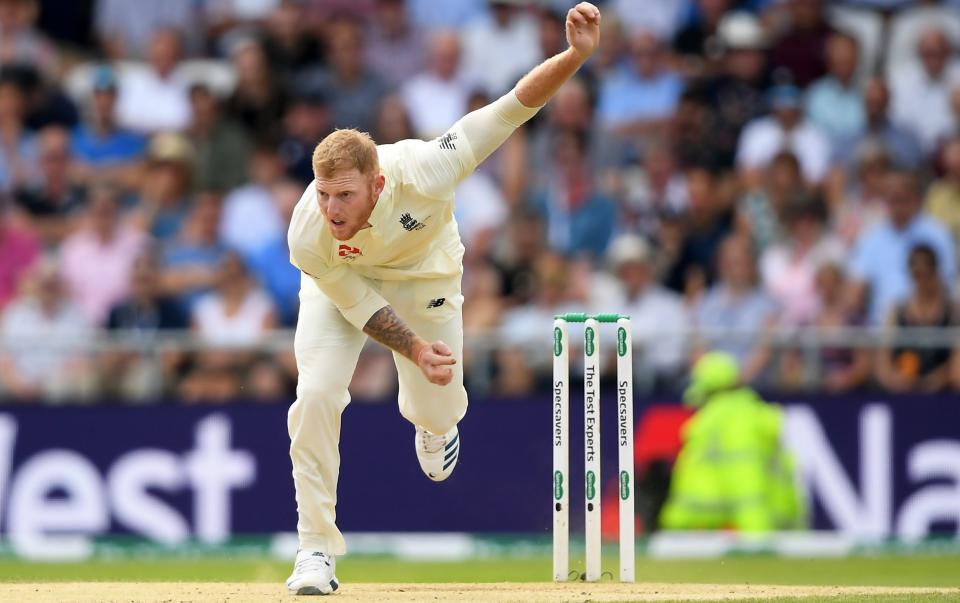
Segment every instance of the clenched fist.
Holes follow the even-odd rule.
[[[591,56],[599,45],[600,37],[600,27],[601,15],[599,9],[589,2],[581,2],[568,11],[565,28],[568,43],[584,60]]]
[[[431,384],[446,385],[450,383],[453,377],[453,370],[449,367],[456,364],[456,360],[452,355],[452,349],[442,341],[437,341],[430,344],[424,345],[417,354],[417,365]]]

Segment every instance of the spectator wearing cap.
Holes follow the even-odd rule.
[[[470,89],[460,75],[460,65],[461,51],[458,35],[452,31],[437,31],[431,35],[428,51],[428,69],[407,81],[400,89],[400,94],[411,120],[414,131],[419,138],[430,139],[440,135],[466,112]]]
[[[71,153],[69,133],[61,127],[49,126],[37,135],[38,161],[37,174],[30,182],[14,191],[16,202],[46,245],[55,246],[69,233],[85,201],[85,190],[77,180]]]
[[[112,180],[133,185],[138,174],[141,161],[146,151],[147,141],[144,136],[121,128],[116,121],[117,81],[113,69],[101,65],[93,74],[93,90],[83,120],[73,131],[71,137],[71,149],[86,180]]]
[[[246,168],[250,154],[250,140],[242,128],[231,120],[223,115],[220,100],[206,84],[198,83],[192,86],[190,90],[192,120],[187,132],[196,152],[195,187],[200,190],[216,190],[225,191],[241,185],[247,180]]]
[[[786,236],[766,249],[760,257],[759,269],[764,289],[781,308],[780,323],[786,326],[797,326],[813,322],[818,308],[815,281],[819,267],[829,262],[840,262],[845,256],[845,250],[842,244],[825,230],[827,215],[827,208],[821,199],[795,194],[786,208],[785,215]]]
[[[427,58],[426,36],[424,32],[413,25],[409,19],[405,0],[377,0],[373,20],[367,32],[366,61],[370,68],[392,88],[398,87],[425,69]]]
[[[827,41],[835,31],[827,21],[824,0],[787,0],[786,27],[772,49],[771,54],[772,65],[789,73],[798,87],[803,88],[827,74]]]
[[[926,153],[932,153],[941,139],[950,134],[955,126],[950,104],[951,91],[960,85],[960,59],[955,57],[955,50],[947,36],[939,29],[934,28],[923,33],[917,43],[918,63],[909,63],[898,66],[891,74],[892,108],[893,119],[910,130],[918,137]]]
[[[769,45],[768,36],[758,18],[752,14],[744,11],[733,11],[722,18],[717,31],[720,52],[719,73],[701,86],[692,86],[691,91],[701,88],[714,117],[709,136],[719,155],[716,163],[726,169],[733,167],[739,136],[744,127],[752,120],[761,116],[766,108],[765,90],[769,87],[766,52]]]
[[[682,77],[670,68],[663,44],[652,34],[643,31],[631,40],[631,59],[628,64],[615,69],[603,76],[600,85],[597,112],[597,118],[601,126],[623,135],[648,137],[662,132],[676,109],[683,87]]]
[[[837,32],[830,35],[827,41],[826,48],[827,75],[812,83],[807,91],[806,100],[806,112],[808,120],[830,138],[835,144],[863,130],[866,119],[863,95],[855,77],[858,65],[859,49],[857,40],[849,35]]]
[[[872,78],[865,83],[863,90],[864,122],[861,128],[849,134],[834,145],[835,156],[848,171],[855,169],[858,158],[867,147],[880,148],[899,166],[910,168],[918,168],[923,159],[923,152],[918,138],[910,131],[892,120],[889,111],[889,89],[882,78]]]
[[[313,180],[312,154],[316,144],[332,131],[332,111],[328,97],[320,90],[309,89],[298,92],[291,101],[284,116],[280,142],[278,147],[279,155],[289,177],[301,182],[305,186]]]
[[[488,97],[495,98],[503,94],[534,66],[543,60],[538,43],[538,24],[528,10],[530,0],[488,0],[489,12],[466,25],[463,30],[463,71],[468,81],[482,89]]]
[[[906,298],[910,291],[910,278],[908,270],[908,257],[911,249],[922,242],[934,250],[941,280],[949,290],[957,275],[955,246],[948,231],[939,221],[922,211],[916,175],[905,170],[892,170],[885,178],[883,190],[888,211],[886,219],[863,232],[857,241],[850,259],[849,271],[854,282],[854,297],[865,309],[870,323],[878,325],[895,303]]]
[[[340,18],[330,25],[327,35],[329,56],[327,68],[302,75],[306,87],[325,91],[329,94],[333,125],[339,128],[354,128],[364,131],[370,131],[374,125],[378,104],[388,91],[387,86],[381,78],[367,67],[365,60],[363,31],[359,22]]]
[[[171,238],[179,230],[187,212],[193,172],[193,151],[189,142],[181,135],[169,133],[155,135],[149,142],[146,166],[142,179],[136,207],[139,214],[138,219],[142,228],[156,238],[162,241]]]
[[[220,225],[220,236],[222,241],[231,248],[239,251],[247,258],[254,256],[268,243],[277,237],[286,235],[285,225],[289,224],[289,216],[284,220],[274,198],[274,187],[285,181],[285,169],[276,149],[268,144],[262,144],[257,146],[244,168],[249,178],[245,184],[230,191],[224,199],[223,213]],[[300,194],[304,193],[301,185]]]
[[[829,139],[815,126],[805,119],[802,110],[802,95],[800,89],[791,85],[778,85],[771,90],[769,95],[771,114],[751,121],[742,132],[737,151],[737,165],[748,186],[756,186],[762,172],[776,154],[783,150],[788,150],[795,154],[800,162],[805,179],[812,184],[820,184],[826,176],[829,166],[831,151]]]
[[[164,293],[175,297],[185,310],[190,311],[201,296],[210,291],[217,281],[217,268],[229,250],[220,242],[219,233],[222,200],[214,193],[204,193],[196,197],[188,215],[176,237],[164,244],[161,261],[162,265],[161,282]]]
[[[228,115],[245,127],[257,139],[263,139],[275,135],[280,125],[289,100],[278,74],[274,72],[262,45],[254,38],[244,38],[234,44],[230,53],[231,62],[237,77],[236,86],[226,105]]]
[[[17,81],[8,75],[0,72],[0,191],[9,191],[25,184],[37,159],[36,139],[33,133],[25,127],[25,101],[23,92]]]
[[[146,246],[149,240],[145,233],[122,218],[117,190],[102,186],[92,190],[79,228],[64,240],[60,252],[60,266],[63,280],[69,294],[84,313],[90,324],[103,325],[111,307],[126,296],[129,290],[131,273],[133,262]]]
[[[684,372],[687,353],[686,344],[691,321],[681,298],[675,293],[659,285],[655,280],[651,245],[644,239],[634,234],[625,234],[614,239],[606,255],[611,271],[617,280],[615,299],[603,299],[599,303],[608,307],[614,307],[619,312],[630,316],[635,340],[642,348],[640,377],[653,389],[661,389],[665,386],[679,383],[680,374]]]
[[[949,229],[953,237],[955,244],[960,245],[960,135],[956,135],[945,143],[940,152],[940,160],[943,170],[943,175],[932,183],[927,191],[924,202],[925,210]]]
[[[121,126],[142,133],[151,133],[170,130],[181,131],[187,127],[191,117],[187,82],[179,76],[176,70],[182,58],[182,46],[180,34],[172,29],[158,29],[151,37],[147,62],[126,70],[120,75],[119,95],[117,103],[117,120]]]
[[[39,256],[41,250],[40,241],[33,232],[11,218],[6,202],[0,202],[0,313],[4,307],[16,294],[24,276]]]
[[[717,258],[719,278],[699,302],[694,313],[696,328],[700,331],[693,355],[697,359],[705,350],[719,350],[733,355],[741,368],[741,375],[743,383],[750,383],[764,375],[772,356],[765,334],[776,324],[777,305],[758,285],[753,251],[748,238],[736,235],[732,235],[723,241],[718,250]]]

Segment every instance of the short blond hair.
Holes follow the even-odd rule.
[[[379,165],[376,145],[368,133],[352,129],[337,129],[322,140],[315,148],[312,158],[312,165],[315,177],[320,178],[331,178],[337,174],[355,169],[365,175],[376,175],[379,170]]]

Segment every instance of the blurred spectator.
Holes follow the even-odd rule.
[[[37,135],[38,162],[38,176],[34,181],[15,192],[17,202],[28,217],[33,227],[47,245],[56,245],[68,234],[79,211],[85,200],[85,191],[73,178],[75,172],[71,155],[69,134],[61,128],[52,125]]]
[[[277,237],[285,234],[285,226],[289,221],[284,222],[274,200],[272,187],[284,179],[284,167],[275,149],[268,146],[260,146],[254,151],[248,163],[244,165],[244,170],[248,177],[247,183],[229,192],[224,201],[223,214],[220,224],[220,239],[228,246],[249,257],[259,252],[262,247]]]
[[[827,75],[811,84],[807,92],[806,103],[806,111],[808,119],[834,142],[848,138],[863,130],[865,123],[864,99],[855,77],[858,63],[859,51],[857,40],[852,36],[842,33],[834,33],[827,39],[826,50]]]
[[[115,74],[111,68],[102,65],[95,72],[93,78],[93,91],[85,112],[85,119],[73,130],[71,148],[83,177],[87,180],[107,181],[112,180],[132,185],[139,174],[139,165],[146,149],[146,139],[142,136],[119,127],[115,118],[117,95],[117,82]]]
[[[781,85],[770,90],[771,115],[754,120],[747,125],[741,136],[737,153],[737,164],[748,184],[754,184],[759,181],[760,174],[774,156],[782,150],[790,150],[798,157],[805,179],[812,184],[818,184],[825,178],[829,165],[831,148],[829,141],[820,130],[804,118],[801,105],[802,99],[800,91],[795,86]],[[814,0],[796,0],[803,2]]]
[[[332,113],[328,97],[320,90],[301,92],[293,99],[286,111],[283,121],[282,137],[279,146],[279,153],[288,176],[301,182],[305,186],[314,180],[312,161],[312,154],[316,144],[332,131]]]
[[[797,326],[810,323],[815,319],[818,309],[815,280],[819,267],[829,262],[841,262],[846,254],[841,242],[824,231],[827,214],[826,207],[819,198],[794,195],[784,212],[786,231],[786,236],[768,247],[759,258],[760,273],[765,290],[780,307],[779,323],[788,326]]]
[[[886,41],[886,49],[887,75],[899,67],[917,60],[916,51],[918,41],[924,32],[934,29],[942,29],[954,46],[960,45],[960,16],[957,12],[957,2],[944,2],[936,0],[920,0],[902,3],[907,5],[891,17],[889,28],[889,35]]]
[[[529,0],[488,0],[489,13],[477,18],[465,26],[462,31],[463,47],[463,69],[465,77],[473,84],[479,86],[490,98],[496,98],[511,88],[523,75],[544,58],[539,54],[537,22],[526,9],[530,4]]]
[[[865,122],[859,130],[851,133],[835,145],[835,156],[849,169],[854,168],[858,156],[867,145],[881,146],[899,167],[916,168],[923,159],[923,153],[918,139],[911,131],[893,122],[889,115],[889,92],[884,81],[879,78],[872,78],[864,86],[863,97],[865,117]]]
[[[12,78],[0,71],[0,190],[9,191],[25,184],[37,159],[36,141],[32,133],[26,129],[24,124],[25,112],[25,101],[23,93],[18,83]]]
[[[202,21],[206,28],[206,39],[217,39],[234,31],[262,26],[267,19],[280,4],[282,0],[205,0],[202,6]]]
[[[950,230],[955,244],[960,244],[960,136],[956,136],[945,143],[941,151],[941,162],[944,173],[942,177],[931,184],[927,192],[924,203],[927,212],[946,226]]]
[[[176,397],[185,404],[224,404],[238,399],[241,393],[242,381],[239,374],[241,370],[235,365],[233,357],[229,354],[215,353],[210,353],[197,355],[184,371],[183,377],[179,382],[176,388]]]
[[[424,32],[416,28],[409,22],[405,0],[377,0],[374,18],[367,35],[366,54],[366,61],[370,68],[391,87],[397,87],[425,69],[427,56]]]
[[[295,326],[299,305],[300,271],[291,264],[287,241],[286,230],[281,228],[276,230],[273,238],[265,242],[249,259],[251,271],[271,297],[280,323],[285,326]],[[272,185],[270,190],[273,202],[281,225],[289,224],[294,209],[304,191],[299,182],[283,181]]]
[[[152,43],[155,32],[160,29],[182,32],[191,42],[196,39],[201,21],[196,11],[197,3],[192,0],[164,0],[160,2],[143,3],[126,0],[97,0],[95,12],[95,26],[101,45],[109,58],[115,60],[127,58],[138,59],[145,58]]]
[[[38,0],[39,8],[37,18],[37,28],[43,32],[67,54],[74,52],[94,52],[96,48],[93,29],[93,21],[95,0],[78,0],[67,3],[57,2],[57,0]],[[48,10],[50,5],[56,5],[56,10]]]
[[[922,211],[916,175],[910,172],[894,170],[889,173],[884,183],[885,200],[888,208],[888,218],[863,232],[856,242],[849,269],[856,286],[856,300],[867,309],[867,315],[871,323],[878,324],[897,301],[905,299],[911,290],[908,269],[908,254],[916,244],[925,243],[934,250],[942,283],[953,283],[957,273],[954,243],[945,227],[935,219]]]
[[[88,397],[94,384],[89,360],[80,346],[90,341],[91,330],[82,313],[66,296],[56,266],[52,261],[42,260],[33,269],[24,284],[23,293],[7,305],[0,321],[0,336],[4,341],[5,353],[0,354],[0,386],[12,397],[23,400],[76,400]],[[40,345],[47,342],[55,345]]]
[[[847,392],[864,387],[869,379],[871,370],[871,351],[864,347],[847,347],[841,341],[841,345],[829,345],[820,349],[820,386],[830,392]],[[830,261],[820,265],[815,277],[815,285],[817,293],[817,310],[811,325],[824,330],[839,328],[862,326],[862,321],[852,314],[847,301],[847,286],[846,275],[841,265]]]
[[[148,243],[148,237],[140,230],[127,223],[120,214],[118,192],[108,187],[100,187],[92,190],[79,228],[62,242],[60,256],[60,265],[63,281],[71,297],[79,306],[89,323],[102,326],[106,319],[111,307],[125,297],[129,290],[132,264]]]
[[[719,194],[717,177],[704,167],[694,167],[686,171],[688,202],[687,212],[680,218],[681,240],[677,258],[666,277],[667,287],[695,298],[705,286],[712,284],[716,276],[718,247],[733,228],[733,217],[731,209],[725,205]]]
[[[0,64],[26,64],[38,68],[46,77],[55,77],[57,68],[58,57],[57,50],[34,26],[39,10],[37,0],[3,0],[0,4]]]
[[[160,29],[152,34],[149,47],[148,62],[131,66],[120,73],[119,97],[117,104],[117,120],[120,125],[135,131],[151,133],[163,130],[183,130],[190,124],[191,110],[188,94],[188,84],[175,71],[182,57],[181,37],[177,30]]]
[[[600,191],[586,161],[586,142],[583,136],[572,132],[559,132],[554,143],[554,155],[552,165],[547,167],[547,186],[537,193],[535,202],[545,219],[550,247],[566,254],[586,253],[598,257],[602,256],[612,235],[616,221],[616,206],[613,200]]]
[[[323,62],[324,51],[317,36],[310,34],[302,4],[291,0],[281,0],[266,21],[263,42],[263,47],[271,69],[288,78],[298,71]]]
[[[495,181],[485,172],[475,171],[460,182],[456,189],[455,219],[467,254],[481,257],[486,256],[509,213],[509,207]]]
[[[33,265],[41,251],[40,242],[33,232],[12,220],[6,201],[0,201],[0,313],[9,301],[15,296],[19,289],[21,281]]]
[[[258,139],[276,135],[285,111],[288,99],[283,90],[278,74],[274,73],[262,46],[255,39],[244,39],[235,44],[231,53],[232,64],[237,77],[236,88],[226,104],[227,113],[241,124]]]
[[[486,0],[446,0],[438,4],[435,0],[408,0],[410,12],[415,23],[420,26],[432,30],[454,28],[460,28],[485,14],[487,9]]]
[[[363,33],[359,23],[342,19],[330,25],[327,35],[329,64],[326,69],[304,74],[304,86],[330,94],[333,125],[340,128],[354,128],[364,131],[370,131],[374,123],[378,104],[387,91],[387,86],[381,78],[369,69],[365,62]]]
[[[885,183],[887,174],[892,167],[891,159],[880,146],[865,144],[859,154],[856,165],[857,180],[834,201],[833,228],[848,249],[853,247],[862,233],[885,219],[887,214]]]
[[[244,390],[244,396],[263,402],[276,402],[287,401],[290,397],[290,393],[293,388],[289,379],[273,359],[265,356],[256,360],[248,369],[245,385],[240,388]]]
[[[650,240],[657,240],[664,217],[681,215],[687,209],[687,185],[683,174],[678,168],[674,157],[670,149],[662,144],[652,143],[645,150],[642,166],[624,171],[624,198],[617,228],[638,233]]]
[[[375,127],[373,131],[373,139],[379,144],[393,144],[402,140],[415,138],[412,124],[403,101],[398,95],[392,95],[385,98],[380,105]]]
[[[415,76],[404,84],[400,92],[416,134],[419,138],[430,139],[439,136],[466,113],[469,91],[464,81],[459,77],[460,45],[456,32],[440,31],[431,35],[429,46],[428,70]]]
[[[498,273],[489,263],[479,262],[471,266],[470,271],[464,282],[464,296],[463,309],[464,333],[468,336],[482,336],[495,330],[501,320],[504,309],[504,299],[502,293],[502,285]]]
[[[190,90],[192,120],[187,133],[196,152],[195,175],[194,186],[201,190],[228,190],[244,183],[250,154],[250,141],[240,126],[223,116],[219,100],[207,85],[198,83],[193,85]]]
[[[759,19],[750,13],[737,11],[729,14],[722,19],[717,32],[720,56],[719,73],[701,86],[692,86],[692,91],[702,87],[702,91],[710,105],[710,111],[715,114],[715,124],[710,130],[710,137],[719,154],[715,161],[718,167],[728,169],[733,166],[740,132],[752,120],[761,116],[767,107],[764,91],[769,86],[766,53],[770,43]]]
[[[534,274],[536,259],[546,251],[545,226],[539,214],[522,207],[507,221],[507,235],[494,251],[494,264],[501,278],[501,288],[507,305],[521,305],[530,303],[535,294],[536,278]]]
[[[696,0],[697,15],[695,19],[680,30],[673,39],[673,49],[679,54],[688,57],[706,57],[713,54],[710,45],[717,32],[720,22],[731,6],[731,0]]]
[[[956,327],[960,322],[938,268],[938,252],[930,246],[922,243],[911,248],[908,258],[908,266],[913,290],[909,297],[892,308],[886,319],[886,326],[897,329],[906,329],[915,327],[938,328],[942,329]],[[951,358],[957,352],[949,346],[937,347],[915,347],[908,344],[893,343],[889,348],[880,350],[877,365],[877,378],[887,390],[895,392],[911,391],[934,392],[941,391],[949,385]]]
[[[675,110],[683,89],[683,81],[679,75],[670,69],[664,49],[659,41],[650,33],[640,33],[631,41],[631,63],[614,70],[603,77],[599,92],[597,116],[600,125],[613,130],[622,135],[649,136],[664,132],[668,120]]]
[[[638,10],[632,0],[612,0],[606,5],[628,30],[633,33],[648,31],[656,35],[659,39],[668,40],[672,39],[682,25],[687,15],[689,5],[687,0],[654,0],[646,2],[642,10]]]
[[[773,300],[758,287],[756,268],[749,239],[739,236],[731,236],[724,240],[718,251],[718,281],[704,296],[695,311],[696,328],[700,330],[698,356],[706,350],[718,350],[731,354],[742,368],[741,376],[744,383],[750,383],[761,377],[771,358],[771,352],[763,333],[775,324],[778,310]]]
[[[782,151],[772,159],[765,172],[761,188],[748,191],[738,202],[737,211],[738,226],[749,232],[756,250],[761,254],[771,245],[782,241],[783,228],[782,220],[789,201],[806,190],[799,162],[794,154],[788,151]]]
[[[179,231],[187,213],[193,169],[193,150],[188,142],[183,136],[168,133],[154,136],[148,146],[146,169],[142,179],[137,206],[141,226],[154,237],[162,241],[171,238]]]
[[[686,345],[690,323],[690,318],[679,296],[656,283],[653,270],[652,259],[653,250],[643,238],[630,234],[618,236],[611,244],[607,256],[612,271],[618,282],[615,299],[604,300],[604,305],[630,317],[635,340],[643,348],[642,363],[649,373],[640,372],[638,379],[647,382],[647,388],[654,389],[678,385],[682,374],[686,371]]]
[[[203,341],[216,345],[238,345],[254,343],[276,324],[273,306],[268,295],[252,281],[242,257],[233,251],[223,255],[215,270],[215,290],[198,299],[192,310],[193,327]]]
[[[916,135],[927,153],[932,152],[941,137],[948,135],[955,125],[950,105],[950,96],[952,89],[960,84],[960,60],[953,56],[954,51],[948,38],[941,29],[932,29],[923,33],[917,44],[917,52],[920,59],[919,63],[909,63],[898,66],[891,74],[892,110],[894,119]]]
[[[773,66],[782,69],[792,77],[793,83],[804,89],[811,83],[825,75],[827,71],[827,41],[834,32],[826,19],[824,0],[787,0],[788,16],[786,29],[781,34],[772,51],[771,58]]]
[[[220,242],[218,236],[221,213],[221,201],[215,194],[208,193],[197,196],[189,214],[176,238],[167,243],[163,252],[161,282],[165,293],[176,297],[185,308],[192,308],[199,297],[210,290],[217,282],[217,270],[227,250]]]
[[[735,150],[731,152],[721,129],[718,117],[713,109],[711,99],[701,90],[691,89],[682,94],[669,126],[668,134],[674,153],[681,167],[702,166],[714,170],[724,169],[726,164],[731,163]],[[732,134],[739,140],[740,130],[736,129]]]
[[[175,299],[163,295],[160,286],[160,269],[154,252],[144,252],[134,258],[131,270],[129,294],[110,309],[106,323],[107,329],[131,332],[144,339],[150,339],[160,331],[185,329],[188,325],[187,315]]]

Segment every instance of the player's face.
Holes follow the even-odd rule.
[[[384,177],[380,175],[376,176],[365,175],[353,169],[327,178],[317,178],[316,183],[319,207],[334,238],[343,241],[353,238],[360,230],[369,226],[368,220],[384,185]]]

